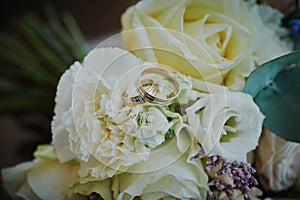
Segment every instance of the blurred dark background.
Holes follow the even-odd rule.
[[[123,1],[113,0],[91,0],[87,1],[79,0],[53,0],[49,1],[41,0],[1,0],[0,3],[0,25],[1,23],[0,30],[7,29],[10,25],[10,19],[13,17],[20,17],[25,11],[29,10],[34,12],[40,15],[43,15],[43,6],[50,3],[56,7],[58,11],[69,11],[74,16],[86,38],[89,39],[93,38],[98,37],[103,34],[119,30],[120,26],[120,21],[119,19],[122,12],[128,7],[138,1],[136,0],[127,0]]]
[[[137,2],[137,0],[91,0],[87,1],[79,0],[54,0],[50,1],[40,0],[0,0],[0,32],[10,33],[13,28],[11,24],[14,19],[22,18],[23,15],[29,11],[37,15],[42,21],[44,18],[44,5],[52,5],[59,14],[66,11],[71,13],[81,30],[86,41],[90,43],[89,48],[90,48],[103,38],[119,31],[121,26],[120,23],[120,15],[130,6]],[[0,168],[11,166],[32,159],[32,154],[35,149],[37,144],[51,142],[50,128],[51,114],[45,114],[37,110],[32,112],[0,112]],[[1,182],[0,193],[0,199],[9,199],[4,191]],[[49,104],[49,107],[54,106]],[[0,82],[2,81],[0,76]]]

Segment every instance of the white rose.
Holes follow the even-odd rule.
[[[114,177],[112,187],[115,195],[115,199],[120,200],[131,200],[136,198],[134,197],[139,197],[144,200],[163,199],[206,199],[208,188],[207,181],[208,183],[208,178],[199,159],[191,161],[188,156],[185,154],[174,162],[161,169],[154,171],[142,173],[123,173]],[[158,155],[157,159],[163,162],[165,161],[164,157]],[[152,165],[151,161],[147,161],[145,165]]]
[[[125,106],[121,97],[123,91],[131,87],[134,83],[141,69],[136,67],[142,64],[140,60],[128,52],[117,48],[108,48],[106,49],[96,49],[90,52],[84,60],[83,64],[76,62],[62,77],[58,85],[55,112],[55,116],[52,124],[53,138],[59,160],[63,162],[76,159],[81,163],[80,176],[107,177],[111,177],[118,171],[124,170],[132,165],[148,158],[151,149],[164,142],[164,135],[172,125],[158,108],[150,108],[146,106]]]
[[[77,172],[78,164],[70,162],[68,163],[59,163],[54,152],[53,147],[49,146],[40,146],[38,150],[35,154],[36,159],[31,162],[26,162],[10,168],[3,169],[2,172],[4,187],[13,199],[17,199],[34,200],[44,199],[45,200],[49,199],[61,200],[72,199],[84,200],[85,198],[78,194],[73,193],[68,187],[78,178]]]
[[[292,43],[288,37],[289,31],[280,26],[282,22],[283,17],[284,17],[282,13],[265,4],[257,5],[259,4],[250,4],[249,8],[251,16],[251,20],[252,24],[254,37],[253,50],[253,55],[255,59],[256,64],[260,65],[267,61],[271,60],[273,58],[288,52],[292,50]],[[269,42],[272,40],[274,42]]]
[[[201,98],[191,106],[186,109],[188,123],[192,129],[197,139],[204,149],[204,152],[210,155],[218,155],[230,161],[238,160],[239,161],[246,161],[246,154],[252,150],[257,146],[261,131],[262,124],[264,117],[257,106],[253,101],[250,95],[238,92],[226,92],[224,93],[218,93],[208,94]]]
[[[150,0],[144,0],[131,7],[123,14],[122,19],[123,32],[122,33],[124,47],[140,57],[148,61],[161,63],[173,67],[183,74],[187,74],[199,79],[218,84],[223,84],[233,90],[240,90],[244,87],[245,80],[258,64],[283,54],[291,50],[291,45],[281,41],[280,37],[287,34],[277,35],[280,25],[279,14],[270,8],[266,9],[260,9],[260,6],[247,4],[242,0],[172,0],[168,1]],[[262,18],[262,11],[265,11],[276,19],[274,23],[264,22]]]
[[[256,167],[261,183],[266,189],[274,191],[283,191],[289,189],[295,182],[297,178],[300,173],[300,144],[286,141],[268,130],[265,127],[256,152],[255,163]]]

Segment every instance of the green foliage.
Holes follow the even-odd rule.
[[[260,66],[251,74],[244,89],[244,92],[249,93],[260,108],[261,112],[266,116],[264,123],[266,127],[279,136],[290,141],[300,142],[300,125],[299,123],[300,109],[300,51],[295,52],[270,61]]]
[[[12,23],[13,30],[0,33],[0,112],[26,112],[37,111],[52,115],[53,110],[56,87],[59,78],[64,71],[76,60],[82,61],[87,52],[86,43],[73,17],[69,13],[64,13],[59,17],[52,6],[45,6],[46,20],[43,20],[32,13],[27,13],[20,19],[14,19]]]

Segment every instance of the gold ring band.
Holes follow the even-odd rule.
[[[146,103],[145,98],[139,91],[139,89],[137,90],[138,94],[137,96],[129,97],[125,90],[124,92],[123,90],[122,97],[122,98],[126,105],[133,106],[140,104]],[[147,93],[151,92],[150,93],[155,91],[155,84],[153,80],[151,79],[142,79],[141,81],[140,79],[141,86],[139,87],[142,87]],[[148,85],[149,87],[146,91],[145,89]]]
[[[136,83],[137,84],[137,88],[140,94],[143,96],[144,100],[152,104],[158,105],[165,106],[172,104],[176,99],[180,93],[181,87],[180,83],[173,71],[167,69],[162,67],[151,67],[144,69],[140,74]],[[172,96],[168,98],[163,98],[156,96],[152,93],[148,93],[150,92],[146,90],[145,89],[143,85],[143,78],[147,77],[149,75],[158,75],[164,77],[164,80],[167,80],[173,86],[174,90]]]

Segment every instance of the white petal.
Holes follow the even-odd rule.
[[[33,166],[34,165],[30,162],[25,162],[27,163],[22,163],[13,167],[2,169],[1,173],[3,180],[3,185],[6,191],[8,192],[11,197],[13,197],[16,192],[22,187],[22,185],[26,183],[26,175],[28,172]]]
[[[136,196],[140,196],[144,199],[154,199],[162,197],[173,197],[181,199],[189,198],[202,199],[206,198],[207,182],[208,180],[206,175],[202,168],[202,165],[197,160],[195,163],[191,162],[192,163],[187,162],[187,155],[182,156],[172,164],[157,171],[145,173],[137,174],[139,173],[126,173],[120,174],[117,181],[112,184],[118,184],[120,189],[120,193],[116,199],[122,199],[127,196],[129,200]]]
[[[77,178],[76,172],[76,168],[70,164],[61,164],[54,160],[49,160],[45,162],[40,161],[36,161],[35,166],[27,175],[27,180],[30,187],[41,199],[51,199],[64,200],[68,198],[69,193],[68,188],[69,190],[69,185],[73,182],[75,178]]]
[[[252,150],[257,146],[259,137],[261,132],[262,123],[264,118],[257,106],[249,95],[242,93],[229,92],[225,93],[217,93],[209,94],[199,100],[193,105],[186,109],[189,123],[195,133],[197,138],[204,149],[204,151],[210,155],[219,155],[231,161],[237,160],[246,161],[246,154]],[[225,136],[226,130],[234,130],[234,132],[228,132]]]

